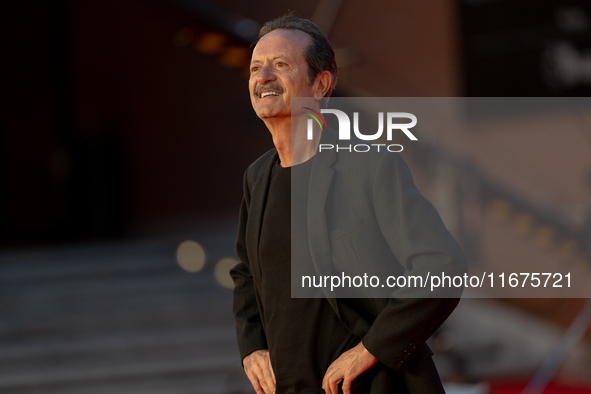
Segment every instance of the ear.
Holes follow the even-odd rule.
[[[331,86],[332,86],[332,76],[330,72],[326,71],[321,71],[316,77],[314,82],[313,87],[314,98],[318,101],[327,96]]]

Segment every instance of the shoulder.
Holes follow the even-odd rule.
[[[355,168],[373,172],[380,168],[389,168],[393,170],[404,169],[407,165],[404,159],[397,149],[399,148],[391,145],[377,144],[359,140],[352,139],[345,144],[341,141],[339,145],[339,150],[337,154],[337,165],[343,169],[350,168]]]
[[[249,183],[253,181],[258,178],[259,174],[271,165],[275,160],[277,156],[276,148],[272,148],[261,156],[251,164],[248,167],[245,172],[245,180]]]

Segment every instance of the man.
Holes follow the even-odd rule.
[[[249,88],[253,108],[270,131],[275,147],[250,166],[244,175],[244,191],[236,250],[241,262],[230,271],[234,282],[234,310],[239,348],[245,371],[257,393],[336,393],[444,392],[425,342],[457,305],[458,299],[417,299],[401,298],[379,299],[291,298],[290,283],[292,253],[305,264],[317,268],[349,259],[353,253],[345,252],[349,242],[364,234],[375,241],[371,247],[360,246],[360,258],[377,259],[373,250],[387,250],[388,263],[408,272],[423,274],[425,267],[435,265],[449,272],[461,272],[465,263],[462,251],[446,229],[434,209],[415,188],[407,166],[398,154],[375,154],[364,164],[356,155],[315,154],[318,141],[295,152],[294,145],[299,136],[292,134],[292,97],[307,97],[317,111],[322,100],[330,95],[336,83],[337,69],[333,51],[321,30],[310,21],[288,15],[267,23],[261,30],[251,61]],[[302,197],[297,203],[305,214],[297,218],[291,216],[291,177],[297,173],[310,188],[298,191]],[[349,182],[342,182],[350,170],[369,171],[388,181],[378,188],[372,185],[373,177],[362,176]],[[363,217],[343,217],[334,212],[335,206],[348,206]],[[374,187],[375,192],[369,200],[350,191]],[[304,237],[291,237],[292,223],[294,229],[303,230]],[[334,139],[326,130],[320,138]],[[327,205],[327,199],[339,203]]]

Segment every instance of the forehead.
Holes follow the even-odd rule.
[[[295,59],[301,58],[303,60],[305,55],[305,51],[312,42],[312,37],[308,34],[302,31],[294,29],[278,29],[272,31],[261,38],[254,49],[252,57],[252,62],[259,61],[269,57],[286,56]]]

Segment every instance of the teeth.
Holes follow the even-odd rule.
[[[276,96],[280,95],[279,94],[275,92],[265,92],[261,94],[261,98],[264,97],[271,95]]]

